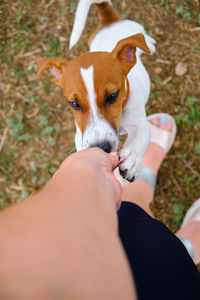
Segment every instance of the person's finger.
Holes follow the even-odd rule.
[[[119,157],[117,152],[112,152],[108,154],[111,161],[112,168],[112,172],[116,167],[118,167],[120,162]]]

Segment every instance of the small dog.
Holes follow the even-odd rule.
[[[42,58],[38,59],[38,66],[37,79],[47,67],[49,68],[55,82],[63,88],[65,92],[67,100],[74,115],[77,132],[75,138],[75,143],[77,151],[91,147],[98,147],[102,149],[106,152],[116,151],[118,147],[120,135],[127,134],[127,138],[122,149],[119,152],[121,162],[119,167],[121,175],[129,181],[133,181],[140,171],[142,166],[142,158],[149,144],[150,138],[150,134],[145,111],[145,106],[149,96],[150,90],[150,80],[147,72],[141,61],[140,56],[142,52],[151,53],[155,53],[155,40],[145,33],[144,28],[138,23],[128,20],[123,20],[118,14],[113,7],[110,0],[80,0],[77,8],[74,25],[70,39],[70,49],[74,46],[79,39],[84,28],[90,6],[95,3],[99,13],[100,20],[98,28],[91,36],[89,40],[90,52],[82,55],[69,62],[60,58]]]

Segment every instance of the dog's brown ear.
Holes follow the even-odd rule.
[[[62,81],[64,68],[65,70],[66,66],[67,68],[68,62],[60,58],[53,57],[51,58],[39,58],[37,61],[37,65],[38,69],[37,71],[36,78],[38,79],[43,72],[46,68],[50,68],[50,71],[54,79],[55,83],[63,87],[63,83]]]
[[[122,66],[126,75],[136,63],[136,54],[135,56],[136,51],[136,47],[138,47],[148,54],[152,53],[151,52],[147,45],[145,41],[144,35],[142,33],[138,33],[138,34],[130,36],[130,37],[123,39],[119,41],[114,49],[111,53],[113,57],[119,59],[122,64]]]

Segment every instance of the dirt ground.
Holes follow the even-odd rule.
[[[36,66],[36,58],[43,56],[59,56],[70,60],[88,50],[87,43],[88,36],[95,28],[98,22],[95,5],[91,9],[84,32],[78,44],[69,53],[68,44],[73,22],[77,1],[61,0],[34,0],[6,1],[2,0],[0,4],[0,56],[1,60],[0,95],[0,208],[3,209],[13,202],[19,201],[32,192],[41,188],[49,179],[58,167],[60,163],[74,148],[74,137],[75,129],[72,115],[66,103],[63,91],[54,84],[47,71],[38,81],[35,80]],[[146,1],[142,0],[113,0],[114,5],[122,17],[134,20],[142,24],[146,30],[157,42],[157,52],[152,56],[143,55],[143,61],[150,75],[152,84],[151,94],[147,107],[147,114],[158,112],[166,112],[174,115],[178,128],[177,138],[174,145],[161,167],[158,178],[155,198],[152,209],[156,217],[167,225],[172,231],[176,231],[180,225],[185,212],[188,208],[200,195],[200,84],[200,5],[198,0],[183,1],[157,0]]]

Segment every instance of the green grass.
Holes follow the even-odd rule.
[[[151,93],[151,97],[155,98],[159,98],[162,94],[162,91],[152,91]]]
[[[123,19],[128,19],[128,14],[127,13],[123,11],[123,12],[120,13],[120,15],[122,18]]]
[[[174,224],[176,224],[178,226],[182,225],[181,224],[181,222],[184,216],[184,205],[176,203],[175,204],[174,203],[172,207],[173,211],[173,220]]]
[[[176,7],[176,14],[181,16],[185,19],[191,19],[191,13],[188,8],[184,8],[182,5],[178,5],[180,6]]]
[[[46,93],[50,93],[53,89],[53,87],[50,81],[44,81],[43,84],[43,89]]]
[[[15,74],[17,79],[19,80],[25,77],[27,75],[25,74],[30,74],[35,72],[34,68],[30,67],[32,68],[25,69],[22,67],[21,66],[19,63],[15,63],[13,69],[13,70]]]
[[[48,124],[48,122],[49,116],[43,115],[39,115],[39,122],[40,126],[47,126]]]
[[[196,97],[192,96],[187,96],[183,105],[182,112],[174,116],[177,126],[181,129],[185,129],[192,126],[199,125],[200,125],[200,112],[199,101]]]
[[[52,40],[48,38],[47,40],[46,38],[46,42],[47,42],[49,46],[47,51],[45,52],[45,56],[50,57],[58,57],[60,53],[60,46],[61,48],[60,42],[58,38],[56,38],[53,40]]]
[[[153,75],[152,79],[154,83],[159,84],[157,85],[162,85],[162,78],[158,75]]]
[[[18,115],[7,118],[7,120],[6,120],[9,127],[12,129],[11,134],[12,137],[17,137],[23,132],[24,128],[24,126],[22,118],[22,114],[16,114]]]
[[[169,223],[176,225],[178,229],[180,227],[184,216],[185,210],[185,203],[176,196],[173,196],[169,199],[172,204],[172,211],[173,213],[172,218]]]
[[[193,186],[193,182],[195,178],[193,178],[195,177],[187,174],[184,174],[183,178],[179,180],[186,186],[192,188]]]
[[[17,203],[18,202],[25,198],[29,195],[29,191],[26,189],[22,191],[20,195],[17,199]]]
[[[74,10],[76,9],[76,3],[72,1],[70,3],[70,8]]]
[[[198,155],[200,155],[200,143],[196,143],[195,146],[195,153]]]
[[[170,9],[169,6],[169,1],[167,0],[161,0],[160,5],[165,7],[165,8],[168,13]]]
[[[11,165],[12,157],[10,154],[8,155],[1,155],[0,158],[1,163],[6,171],[8,171]]]

